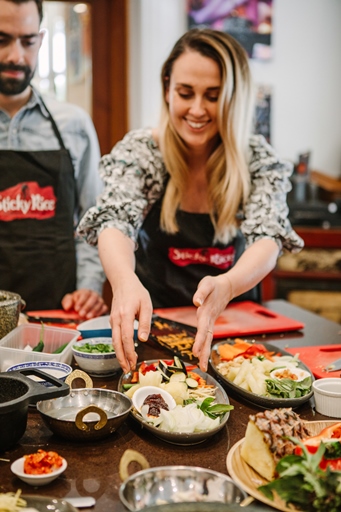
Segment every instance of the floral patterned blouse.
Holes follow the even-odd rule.
[[[151,128],[132,130],[118,143],[112,149],[111,153],[102,157],[99,169],[100,175],[106,185],[103,193],[98,197],[96,206],[90,208],[83,217],[78,227],[78,234],[86,239],[90,245],[96,245],[100,233],[106,228],[113,227],[117,228],[136,243],[139,230],[148,212],[153,205],[163,194],[168,176],[159,148],[153,139]],[[249,198],[240,214],[242,220],[240,228],[245,238],[247,247],[259,239],[268,238],[275,240],[280,249],[284,248],[291,252],[298,252],[304,245],[303,241],[292,228],[288,218],[288,208],[285,195],[292,189],[289,178],[293,171],[292,164],[279,158],[274,150],[261,135],[252,135],[248,146],[250,150],[249,165],[251,184]]]

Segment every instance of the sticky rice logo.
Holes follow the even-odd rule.
[[[181,267],[193,264],[202,264],[222,269],[226,269],[231,267],[234,261],[235,254],[235,250],[233,246],[230,246],[224,249],[210,248],[200,248],[196,249],[184,248],[169,248],[168,255],[171,262],[176,265]]]
[[[36,182],[23,182],[0,192],[0,221],[11,221],[25,219],[31,219],[44,220],[55,216],[56,200],[55,194],[52,186],[42,187]]]

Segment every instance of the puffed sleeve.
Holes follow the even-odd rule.
[[[106,228],[114,227],[118,229],[136,243],[138,232],[147,213],[152,205],[161,195],[164,189],[166,174],[160,151],[152,138],[150,128],[130,131],[120,142],[115,145],[110,154],[103,156],[100,161],[99,172],[105,185],[104,191],[97,199],[96,206],[89,209],[81,220],[77,230],[79,235],[85,238],[89,244],[93,245],[97,244],[99,234]]]
[[[249,197],[243,209],[243,220],[240,226],[246,240],[246,246],[249,246],[257,240],[264,238],[269,238],[275,240],[279,247],[294,253],[300,251],[304,245],[304,241],[294,231],[288,218],[289,211],[286,199],[287,194],[291,189],[291,183],[289,179],[293,171],[292,163],[279,159],[274,149],[268,144],[262,135],[253,135],[250,140],[250,153],[249,167],[251,178],[251,188]]]

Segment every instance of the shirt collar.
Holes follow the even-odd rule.
[[[41,94],[34,88],[36,87],[31,86],[32,92],[32,93],[29,100],[26,105],[27,110],[28,109],[32,109],[36,107],[40,109],[42,114],[47,118],[49,118],[49,114],[41,98]]]

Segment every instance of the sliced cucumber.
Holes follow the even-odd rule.
[[[172,374],[170,378],[170,382],[185,382],[186,378],[186,375],[182,372],[176,372]]]
[[[198,382],[194,379],[190,377],[187,377],[185,381],[188,387],[192,389],[197,388],[198,386]]]
[[[178,367],[180,369],[185,373],[187,374],[186,366],[182,360],[179,357],[175,356],[174,357],[174,366]]]

